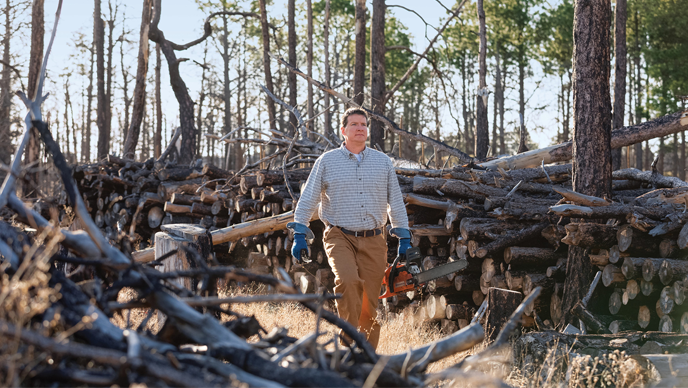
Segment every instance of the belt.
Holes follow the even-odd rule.
[[[358,237],[371,237],[382,234],[382,229],[380,228],[370,230],[360,231],[353,231],[340,227],[339,228],[342,232],[346,234],[351,235]]]

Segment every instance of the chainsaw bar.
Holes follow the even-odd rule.
[[[427,282],[450,274],[462,270],[468,266],[468,261],[464,259],[456,261],[450,262],[413,275],[417,282],[417,284],[423,284]]]

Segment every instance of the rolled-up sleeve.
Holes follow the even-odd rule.
[[[318,208],[321,199],[322,187],[322,180],[324,167],[322,161],[322,155],[314,164],[308,179],[299,199],[294,214],[294,221],[308,226],[313,214]]]
[[[391,224],[393,228],[399,227],[400,228],[409,228],[408,222],[408,218],[405,206],[395,170],[391,160],[389,160],[388,167],[388,188],[387,192],[388,212]]]

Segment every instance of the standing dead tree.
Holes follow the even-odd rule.
[[[149,35],[149,39],[158,44],[167,61],[172,89],[179,104],[179,109],[182,143],[180,151],[180,164],[187,164],[193,160],[196,147],[196,130],[194,120],[194,104],[179,70],[180,63],[186,61],[186,58],[177,58],[176,51],[183,51],[201,43],[211,35],[212,31],[210,21],[214,16],[223,15],[238,16],[260,18],[259,14],[246,12],[222,11],[213,13],[206,18],[204,25],[204,33],[200,38],[185,44],[178,44],[166,39],[164,34],[158,27],[160,21],[162,0],[155,0],[154,9]]]
[[[141,25],[136,81],[134,92],[134,103],[131,121],[131,125],[128,129],[127,136],[125,141],[123,154],[125,158],[134,158],[142,121],[145,109],[146,79],[148,68],[149,50],[148,39],[150,24],[151,0],[144,0]]]

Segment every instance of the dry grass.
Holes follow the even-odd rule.
[[[626,356],[618,351],[597,357],[572,354],[567,350],[553,345],[541,367],[531,368],[526,364],[523,369],[512,368],[510,361],[512,357],[510,351],[490,360],[483,361],[473,367],[473,371],[487,373],[488,379],[481,380],[479,374],[467,374],[459,379],[437,383],[438,387],[490,386],[494,381],[488,378],[498,378],[515,387],[603,387],[616,386],[622,377],[623,365]],[[246,316],[254,316],[267,332],[276,327],[288,328],[288,335],[299,339],[316,331],[316,316],[309,310],[296,303],[268,303],[237,304],[223,307]],[[399,318],[389,320],[381,319],[381,335],[377,353],[387,355],[399,354],[442,338],[446,335],[440,332],[437,326],[431,325],[418,326]],[[483,349],[488,343],[484,342],[465,352],[462,352],[430,365],[427,371],[431,373],[440,371]],[[146,310],[141,309],[115,316],[112,321],[122,327],[137,327],[147,314]],[[318,338],[321,344],[330,343],[326,346],[331,350],[333,340],[338,328],[321,319],[319,331],[327,333]],[[226,290],[219,296],[230,296],[265,293],[266,289],[259,288]],[[123,290],[118,299],[123,302],[134,298],[133,290]],[[155,333],[156,320],[155,315],[148,323],[148,329]],[[257,336],[248,339],[250,343],[258,340]],[[517,358],[524,355],[513,355]]]

